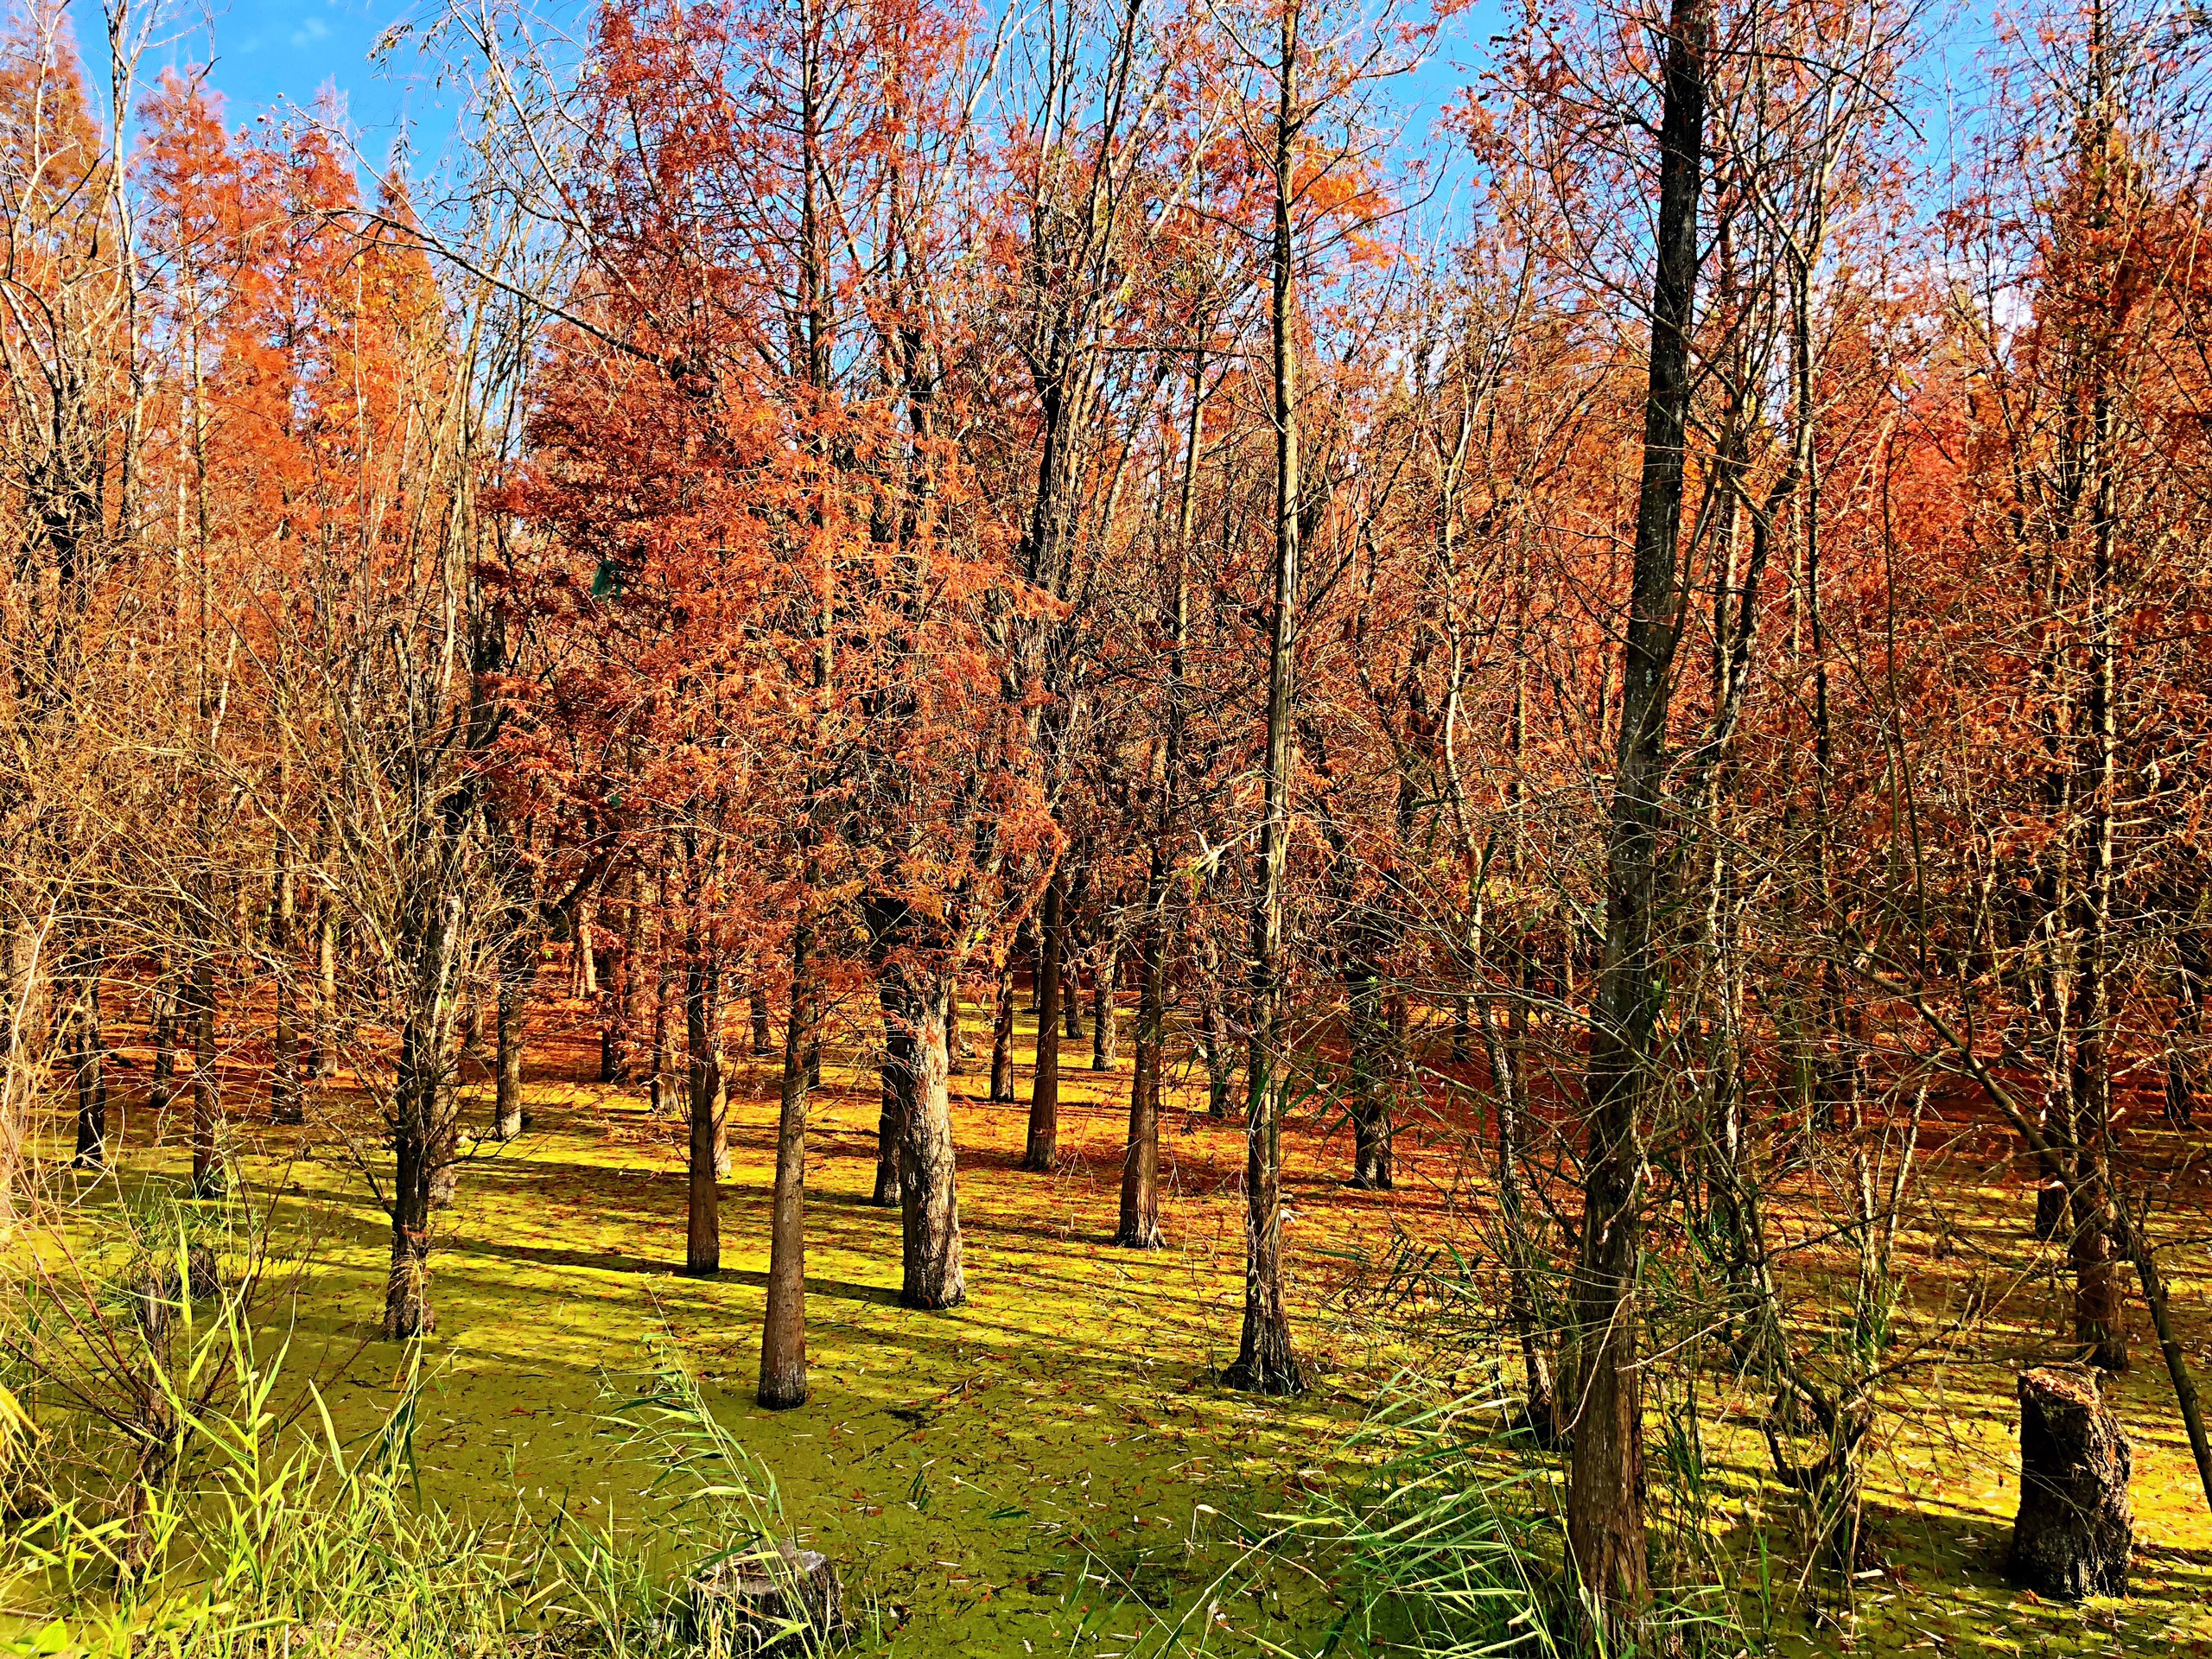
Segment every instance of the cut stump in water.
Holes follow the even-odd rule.
[[[2021,1413],[2021,1498],[2007,1565],[2012,1582],[2048,1596],[2074,1601],[2090,1595],[2124,1595],[2133,1530],[2128,1489],[2133,1452],[2093,1376],[2085,1370],[2052,1367],[2030,1370],[2018,1379]]]
[[[715,1562],[693,1578],[689,1590],[690,1636],[698,1650],[716,1659],[765,1659],[772,1656],[796,1656],[819,1650],[842,1626],[842,1586],[834,1567],[823,1554],[785,1542],[772,1552],[735,1556]]]

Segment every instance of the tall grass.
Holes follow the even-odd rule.
[[[1283,1542],[1302,1541],[1321,1560],[1344,1607],[1311,1653],[1418,1655],[1421,1659],[1649,1659],[1649,1656],[1745,1656],[1765,1645],[1740,1621],[1733,1598],[1714,1581],[1656,1582],[1651,1611],[1632,1649],[1606,1648],[1577,1601],[1562,1524],[1563,1476],[1557,1456],[1531,1444],[1516,1398],[1502,1392],[1465,1393],[1408,1372],[1387,1388],[1347,1450],[1369,1470],[1361,1481],[1318,1496],[1302,1513],[1275,1516]]]
[[[252,1301],[237,1276],[194,1296],[191,1251],[214,1248],[200,1232],[175,1231],[169,1274],[160,1253],[127,1248],[70,1257],[79,1272],[17,1285],[0,1318],[0,1451],[7,1453],[6,1531],[0,1535],[0,1654],[169,1656],[169,1659],[421,1659],[539,1654],[648,1659],[816,1654],[838,1635],[817,1597],[811,1605],[778,1543],[787,1535],[773,1479],[721,1426],[673,1344],[663,1344],[652,1378],[608,1393],[601,1426],[644,1470],[645,1500],[631,1520],[589,1522],[567,1511],[473,1517],[425,1500],[416,1476],[412,1444],[423,1353],[412,1349],[398,1396],[366,1434],[343,1436],[313,1380],[287,1376],[287,1349],[260,1350]],[[733,1618],[715,1571],[734,1563],[775,1584],[766,1620]]]

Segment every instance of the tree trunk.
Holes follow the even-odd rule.
[[[1117,1063],[1118,1030],[1116,994],[1121,969],[1121,957],[1117,940],[1109,933],[1099,946],[1099,957],[1094,969],[1092,1028],[1093,1046],[1091,1069],[1096,1071],[1111,1071]]]
[[[1607,927],[1592,1032],[1586,1100],[1584,1207],[1572,1298],[1578,1356],[1573,1376],[1567,1521],[1569,1553],[1601,1633],[1621,1648],[1637,1643],[1649,1596],[1644,1511],[1637,1274],[1639,1263],[1643,1096],[1653,1064],[1661,977],[1655,955],[1665,753],[1677,609],[1676,562],[1683,493],[1701,179],[1707,16],[1704,0],[1673,0],[1664,64],[1652,338],[1614,786],[1607,832]]]
[[[153,992],[149,1023],[155,1052],[149,1088],[149,1109],[157,1114],[167,1111],[174,1095],[177,1030],[182,999],[180,977],[173,971],[168,952],[163,952]]]
[[[592,945],[594,906],[589,899],[580,897],[575,903],[572,920],[574,938],[574,995],[578,1000],[588,1001],[597,997],[599,990],[596,956]]]
[[[2165,1110],[2169,1122],[2183,1128],[2193,1124],[2194,1101],[2199,1069],[2208,982],[2212,973],[2202,929],[2192,921],[2184,923],[2176,940],[2177,963],[2173,977],[2173,1019],[2167,1033]],[[2195,914],[2194,903],[2183,906],[2183,914]]]
[[[1014,1077],[1013,1045],[1016,1010],[1013,957],[1011,953],[1000,969],[994,1015],[994,1032],[988,1099],[995,1103],[1013,1103],[1016,1098]]]
[[[1033,1172],[1050,1172],[1056,1156],[1059,1082],[1061,969],[1066,934],[1063,878],[1056,873],[1045,895],[1039,957],[1038,1032],[1032,1101],[1022,1169]]]
[[[1351,1084],[1350,1109],[1354,1134],[1354,1166],[1350,1185],[1361,1190],[1389,1190],[1394,1183],[1392,1102],[1398,1071],[1392,1052],[1392,1036],[1386,1014],[1382,978],[1374,962],[1361,952],[1347,969]]]
[[[79,963],[78,1001],[73,1017],[73,1065],[78,1109],[73,1163],[79,1168],[98,1169],[106,1166],[107,1091],[105,1067],[105,1039],[99,1000],[101,957],[96,947],[86,952]]]
[[[1269,641],[1263,808],[1255,866],[1255,898],[1251,927],[1252,998],[1246,1175],[1246,1277],[1239,1353],[1224,1379],[1231,1387],[1269,1394],[1300,1392],[1304,1383],[1293,1351],[1283,1282],[1281,1125],[1287,1096],[1288,987],[1284,956],[1292,778],[1291,728],[1296,613],[1300,594],[1300,520],[1301,490],[1296,397],[1292,194],[1299,132],[1304,118],[1297,86],[1302,4],[1291,0],[1279,18],[1278,97],[1271,170],[1274,200],[1270,329],[1276,454],[1273,590]]]
[[[2071,1601],[2091,1596],[2124,1597],[2133,1532],[2128,1484],[2132,1471],[2132,1449],[2090,1375],[2045,1368],[2029,1371],[2019,1378],[2021,1467],[2020,1499],[2006,1568],[2012,1581],[2043,1595]]]
[[[203,949],[196,957],[190,969],[191,1001],[188,1022],[194,1051],[191,1137],[193,1194],[203,1198],[221,1197],[226,1186],[226,1173],[221,1162],[221,1105],[216,1071],[216,1014],[215,965],[211,953]]]
[[[899,1208],[902,1203],[898,1152],[903,1130],[904,1104],[912,1085],[901,1077],[901,1061],[893,1050],[887,1035],[887,1052],[880,1071],[880,1101],[875,1177],[870,1202],[878,1208]]]
[[[883,982],[884,1013],[902,1084],[899,1155],[902,1216],[902,1305],[932,1311],[958,1306],[966,1300],[944,1038],[944,1009],[950,981],[942,969],[901,966],[887,973]]]
[[[686,1272],[696,1276],[711,1276],[721,1270],[717,1184],[724,1160],[725,1102],[720,1043],[720,963],[696,931],[687,943],[683,982],[690,1121]]]
[[[523,1068],[528,1001],[537,969],[539,949],[536,931],[526,928],[515,933],[500,954],[500,970],[496,1004],[496,1068],[494,1108],[494,1135],[502,1141],[513,1140],[524,1131]]]
[[[636,967],[639,907],[634,878],[626,875],[613,899],[620,909],[621,930],[612,949],[605,982],[601,988],[601,1059],[598,1079],[603,1084],[616,1084],[630,1081],[635,1032],[632,1021],[633,986]]]
[[[1163,909],[1166,888],[1167,847],[1164,834],[1155,839],[1141,948],[1141,982],[1134,1073],[1116,1243],[1128,1249],[1154,1249],[1165,1243],[1159,1218],[1159,1122],[1164,1058],[1166,939]]]
[[[657,929],[654,1007],[652,1031],[653,1071],[649,1090],[650,1105],[657,1113],[672,1109],[679,1097],[676,1051],[680,1021],[681,975],[676,955],[669,947],[671,930],[664,908]],[[664,906],[667,899],[664,883],[659,892]]]
[[[757,1057],[767,1056],[774,1052],[771,1019],[766,994],[756,985],[748,990],[748,1007],[753,1054]]]
[[[283,1126],[304,1122],[304,1104],[301,1083],[300,1044],[294,952],[297,927],[296,886],[289,835],[280,830],[274,839],[275,886],[270,926],[270,953],[274,969],[274,1024],[270,1095],[272,1121]],[[285,786],[280,776],[280,793]],[[289,769],[280,765],[280,774]]]
[[[803,917],[792,932],[791,1013],[785,1034],[771,1227],[771,1250],[757,1402],[766,1409],[786,1409],[804,1404],[809,1394],[804,1275],[804,1165],[808,1116],[807,1049],[820,1017],[821,989],[811,957],[813,933],[810,921]]]
[[[410,1012],[403,1027],[394,1099],[395,1173],[391,1202],[392,1241],[385,1318],[385,1334],[394,1340],[426,1336],[435,1327],[429,1287],[429,1228],[434,1185],[441,1161],[449,1161],[452,1057],[448,1002],[456,902],[435,907],[423,925]]]
[[[312,1052],[306,1066],[308,1076],[320,1079],[334,1076],[336,1069],[337,1005],[337,932],[334,902],[327,896],[317,904],[315,1014]]]

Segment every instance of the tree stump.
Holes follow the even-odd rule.
[[[2089,1595],[2124,1595],[2133,1532],[2128,1490],[2133,1452],[2091,1374],[2078,1369],[2042,1368],[2021,1375],[2018,1383],[2021,1410],[2021,1497],[2007,1567],[2012,1582],[2043,1594],[2072,1601]]]
[[[707,1659],[765,1659],[817,1650],[842,1625],[842,1586],[836,1572],[825,1555],[785,1542],[773,1552],[732,1557],[716,1562],[693,1578],[688,1593],[689,1637]]]

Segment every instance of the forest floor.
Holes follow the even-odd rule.
[[[899,1308],[897,1214],[871,1208],[878,1085],[850,1050],[830,1049],[814,1112],[808,1167],[810,1404],[779,1414],[753,1406],[775,1129],[772,1063],[733,1059],[730,1179],[721,1188],[721,1276],[684,1277],[682,1127],[646,1112],[642,1086],[596,1084],[596,1042],[581,1004],[556,1002],[537,1017],[529,1052],[526,1135],[471,1155],[435,1244],[435,1338],[427,1345],[415,1446],[426,1495],[485,1517],[566,1510],[597,1522],[637,1511],[643,1475],[607,1433],[603,1414],[672,1342],[743,1445],[774,1475],[791,1529],[842,1565],[868,1649],[899,1655],[1058,1655],[1090,1659],[1199,1650],[1318,1652],[1349,1592],[1320,1555],[1256,1566],[1237,1541],[1359,1482],[1365,1452],[1347,1443],[1405,1367],[1478,1389],[1489,1354],[1439,1352],[1382,1306],[1401,1240],[1480,1257],[1482,1219],[1461,1173],[1479,1149],[1446,1108],[1400,1134],[1398,1190],[1372,1194],[1344,1187],[1349,1135],[1303,1114],[1286,1135],[1288,1231],[1299,1345],[1312,1389],[1295,1400],[1253,1399],[1215,1382],[1236,1347],[1242,1291],[1242,1126],[1204,1116],[1202,1074],[1163,1122],[1166,1249],[1138,1254],[1110,1247],[1129,1075],[1088,1071],[1089,1044],[1065,1046],[1058,1168],[1049,1177],[1019,1171],[1027,1106],[988,1103],[982,1055],[954,1078],[968,1305],[940,1314]],[[1741,1408],[1707,1403],[1704,1527],[1746,1611],[1780,1650],[1948,1654],[2212,1653],[2212,1527],[2147,1329],[2113,1396],[2134,1446],[2138,1549],[2129,1599],[2064,1607],[2011,1590],[1999,1571],[2017,1496],[2015,1373],[2055,1351],[2057,1284],[2025,1237],[2031,1194],[1974,1134],[1934,1135],[1929,1178],[1947,1186],[1949,1236],[1899,1240],[1911,1302],[1932,1329],[1966,1296],[1993,1310],[1889,1398],[1867,1494],[1872,1554],[1846,1610],[1801,1584],[1788,1548],[1790,1510]],[[280,1179],[304,1263],[289,1320],[290,1367],[317,1380],[344,1426],[373,1421],[401,1386],[397,1349],[372,1339],[388,1236],[383,1215],[338,1141],[263,1124],[260,1173]],[[2212,1259],[2202,1239],[2170,1248],[2166,1262],[2194,1361],[2212,1363]],[[176,1146],[136,1112],[130,1167],[168,1167]],[[1023,1017],[1017,1053],[1028,1059],[1034,1018]],[[2187,1211],[2212,1213],[2193,1181]]]

